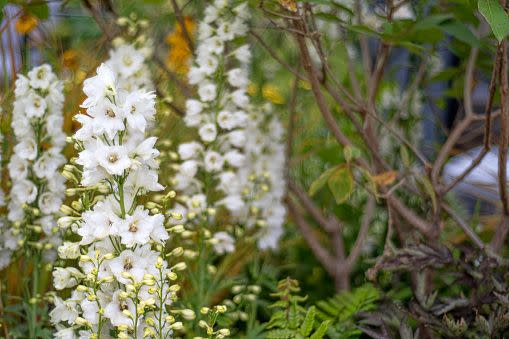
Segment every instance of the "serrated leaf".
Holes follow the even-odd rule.
[[[294,300],[291,304],[288,314],[288,327],[292,329],[294,329],[298,328],[298,315],[297,302],[295,301]]]
[[[325,334],[328,328],[330,322],[331,321],[327,320],[323,322],[322,322],[319,327],[313,334],[310,338],[311,339],[322,339]]]
[[[354,187],[354,180],[353,176],[349,167],[345,166],[340,166],[335,169],[330,175],[327,181],[329,188],[334,196],[335,200],[337,204],[341,204],[345,202],[349,198],[353,191]]]
[[[308,337],[312,330],[313,330],[316,312],[316,310],[315,306],[311,306],[308,310],[306,314],[305,318],[300,328],[300,332],[303,336]]]
[[[337,167],[334,167],[327,170],[320,175],[311,185],[309,190],[309,194],[310,196],[314,196],[326,183],[330,175],[335,169]]]
[[[269,339],[288,339],[293,337],[294,332],[290,330],[285,329],[282,329],[278,330],[273,330],[266,333],[266,338]]]
[[[509,32],[509,19],[506,12],[500,4],[498,0],[478,0],[478,7],[480,13],[481,13],[488,23],[497,40],[500,42],[506,37]]]

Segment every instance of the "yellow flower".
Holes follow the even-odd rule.
[[[256,84],[252,83],[251,83],[248,85],[247,92],[250,96],[254,96],[258,92],[258,88]]]
[[[38,20],[35,16],[25,11],[17,21],[15,25],[15,29],[21,34],[26,34],[30,32],[37,26],[39,21]]]
[[[192,53],[189,47],[183,30],[179,22],[177,22],[175,28],[166,38],[166,42],[170,47],[166,62],[167,66],[172,70],[180,74],[186,74],[189,68],[189,64]],[[191,38],[193,37],[196,26],[195,22],[189,17],[184,17],[184,25]]]
[[[265,84],[262,88],[262,94],[264,98],[270,101],[275,104],[283,104],[285,103],[285,99],[280,92],[278,88],[273,85],[267,84]]]
[[[65,67],[69,69],[74,70],[78,69],[79,65],[78,54],[76,50],[70,49],[65,51],[62,55],[62,62],[64,66]]]

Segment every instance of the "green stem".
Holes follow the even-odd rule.
[[[39,278],[40,270],[40,254],[38,250],[34,256],[34,264],[32,272],[32,291],[29,297],[28,302],[30,306],[29,321],[29,330],[30,338],[36,338],[37,314],[37,304],[38,304],[36,300],[38,291]],[[30,299],[35,298],[32,300]]]

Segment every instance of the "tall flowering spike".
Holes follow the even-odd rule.
[[[8,266],[10,263],[13,251],[18,247],[18,237],[13,234],[13,228],[8,227],[8,221],[6,218],[6,216],[0,213],[0,270],[1,270]],[[3,136],[0,132],[0,179],[2,178],[3,172],[2,163],[3,165],[2,159],[3,143],[4,141]],[[4,207],[6,202],[5,199],[5,195],[2,187],[0,185],[0,208]]]
[[[9,174],[12,181],[12,185],[8,207],[8,218],[14,227],[5,234],[4,247],[10,250],[15,250],[17,244],[24,244],[32,257],[52,262],[56,259],[56,248],[61,244],[61,237],[56,226],[56,217],[64,197],[65,187],[65,180],[59,173],[59,169],[65,162],[65,158],[61,153],[65,143],[65,136],[62,129],[63,121],[62,109],[64,100],[63,93],[63,84],[59,81],[48,64],[33,68],[26,77],[19,74],[15,86],[15,98],[12,116],[12,127],[16,141],[13,154],[8,165]]]
[[[263,250],[277,248],[278,242],[283,233],[283,226],[286,215],[286,208],[283,200],[286,193],[285,164],[285,145],[283,141],[284,130],[278,117],[273,111],[270,103],[261,108],[251,107],[247,127],[246,153],[247,159],[247,165],[240,170],[242,180],[245,184],[245,191],[249,198],[250,211],[246,217],[246,226],[250,228],[256,225],[260,228],[256,235],[258,247]]]
[[[250,228],[255,225],[263,227],[257,233],[260,248],[275,248],[281,233],[286,212],[281,200],[284,195],[284,149],[282,142],[282,128],[276,118],[268,110],[259,110],[251,104],[247,92],[249,82],[248,73],[250,65],[251,53],[249,45],[237,43],[244,40],[247,33],[246,22],[249,18],[247,2],[234,7],[230,1],[218,0],[206,6],[204,19],[199,23],[196,59],[188,74],[190,84],[197,85],[197,97],[186,102],[186,114],[184,120],[187,126],[197,129],[199,140],[180,144],[178,150],[180,161],[174,180],[175,186],[182,194],[173,211],[183,214],[190,225],[200,225],[203,214],[207,215],[210,225],[209,208],[225,207],[231,223],[242,224]],[[220,255],[234,250],[234,238],[221,229],[213,237],[214,250]]]
[[[164,189],[158,182],[158,151],[155,147],[156,137],[146,137],[146,127],[155,117],[155,94],[141,90],[126,91],[121,88],[114,71],[105,63],[97,69],[97,75],[84,81],[84,91],[87,97],[82,106],[87,114],[79,114],[75,117],[82,125],[74,136],[75,146],[79,154],[73,165],[67,165],[64,171],[67,177],[79,184],[72,192],[80,197],[70,206],[62,207],[68,216],[61,218],[58,224],[64,228],[69,228],[80,237],[79,242],[66,242],[59,249],[60,258],[65,260],[67,266],[57,268],[53,273],[54,283],[57,290],[72,288],[71,297],[66,300],[55,297],[55,307],[50,314],[52,322],[60,326],[59,334],[78,330],[81,336],[106,337],[112,329],[122,337],[141,338],[146,332],[158,338],[166,338],[172,329],[167,308],[175,296],[174,289],[170,289],[171,270],[166,263],[164,249],[169,236],[164,226],[164,216],[153,209],[149,211],[140,202],[140,197],[147,193]]]
[[[197,97],[186,102],[186,115],[184,119],[187,126],[197,130],[199,140],[181,144],[177,147],[181,163],[174,177],[175,187],[182,193],[180,203],[175,206],[175,212],[183,213],[189,223],[199,225],[204,214],[210,217],[210,209],[223,206],[230,215],[237,217],[244,215],[247,208],[242,192],[243,185],[238,172],[245,164],[245,153],[247,110],[249,106],[249,99],[247,95],[248,77],[248,66],[251,55],[248,45],[238,45],[237,39],[246,36],[248,13],[245,3],[233,9],[230,1],[216,1],[205,8],[205,17],[199,24],[195,64],[190,69],[188,75],[190,84],[197,85]],[[221,253],[234,251],[233,238],[225,232],[220,232],[214,241],[217,252]]]

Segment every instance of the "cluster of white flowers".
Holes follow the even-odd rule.
[[[12,235],[11,229],[8,228],[8,224],[7,220],[4,215],[0,214],[0,234],[3,236],[0,236],[0,270],[8,266],[11,260],[12,252],[17,246],[17,238]],[[3,136],[0,132],[0,180],[3,173],[2,162],[3,140]],[[5,206],[5,195],[3,190],[0,186],[0,208]]]
[[[233,8],[228,0],[216,0],[205,8],[205,16],[200,23],[195,63],[188,73],[190,83],[197,86],[198,97],[187,101],[184,121],[188,127],[197,129],[199,140],[180,144],[178,148],[178,154],[181,162],[174,178],[175,188],[181,192],[180,199],[186,203],[176,205],[174,211],[183,214],[189,223],[200,222],[202,213],[207,213],[219,206],[224,206],[228,212],[234,215],[241,215],[246,206],[242,191],[243,186],[238,170],[246,165],[246,158],[244,150],[247,138],[245,128],[248,117],[249,99],[247,93],[248,81],[248,65],[252,55],[247,45],[235,46],[233,40],[246,35],[247,31],[246,21],[249,16],[246,3]],[[217,252],[221,253],[234,251],[233,239],[227,232],[219,232],[215,238]],[[210,187],[204,188],[206,184],[211,185],[215,194],[211,193]]]
[[[73,138],[79,154],[73,165],[66,165],[64,175],[77,183],[80,177],[79,187],[70,190],[70,194],[79,194],[80,198],[71,205],[61,208],[68,215],[59,219],[59,227],[69,228],[81,237],[80,242],[65,242],[58,250],[59,256],[69,265],[55,269],[53,273],[54,285],[57,290],[72,288],[72,296],[65,301],[55,296],[55,307],[50,314],[52,322],[58,326],[57,336],[64,337],[79,331],[80,338],[105,337],[113,330],[119,338],[153,337],[166,338],[178,324],[166,309],[174,298],[178,285],[171,285],[178,267],[170,268],[164,258],[165,241],[170,237],[164,226],[165,217],[156,210],[148,210],[138,202],[141,195],[164,189],[158,182],[158,151],[155,147],[156,137],[146,137],[146,127],[155,117],[155,94],[143,90],[127,91],[121,89],[119,80],[109,66],[102,64],[97,70],[97,75],[84,81],[84,91],[87,97],[82,105],[87,114],[77,114],[76,119],[82,125]]]
[[[245,217],[245,223],[246,227],[260,226],[260,231],[257,235],[259,248],[263,250],[270,248],[276,249],[280,238],[283,233],[283,226],[286,215],[286,208],[283,201],[286,191],[285,168],[285,146],[283,141],[284,130],[278,117],[272,110],[271,105],[267,104],[256,111],[253,107],[250,111],[247,127],[247,137],[245,150],[247,158],[246,165],[240,171],[242,182],[246,183],[244,190],[249,197],[249,212]]]
[[[8,252],[14,251],[20,244],[24,244],[37,251],[42,252],[45,260],[51,263],[56,257],[56,248],[61,242],[61,237],[56,224],[56,218],[64,197],[65,187],[65,179],[60,175],[58,170],[66,161],[61,152],[65,144],[65,136],[62,129],[63,121],[62,109],[64,100],[62,82],[57,79],[50,66],[45,64],[34,68],[29,72],[27,77],[19,74],[15,86],[15,98],[12,116],[12,126],[16,140],[12,156],[8,165],[9,174],[12,181],[7,217],[12,224],[12,228],[6,229],[2,235],[4,256],[1,264],[7,264]]]
[[[284,148],[282,142],[283,129],[268,107],[258,110],[251,104],[247,92],[249,82],[248,73],[251,57],[249,45],[233,46],[232,40],[244,37],[247,32],[246,22],[249,17],[247,3],[232,8],[229,1],[219,0],[206,7],[204,19],[199,26],[196,63],[189,71],[189,83],[197,85],[198,98],[187,100],[185,121],[186,125],[197,129],[200,140],[179,144],[178,155],[181,161],[174,179],[175,187],[184,195],[180,198],[185,203],[176,205],[173,211],[186,215],[186,222],[198,223],[202,220],[210,220],[210,211],[219,206],[224,206],[228,212],[231,222],[242,224],[249,229],[256,225],[261,227],[258,244],[261,249],[275,248],[282,233],[282,226],[286,213],[282,200],[284,193]],[[231,235],[223,230],[213,234],[214,249],[219,254],[233,251],[235,241]],[[215,185],[213,189],[216,194],[203,190],[206,184]]]
[[[151,48],[137,43],[126,43],[122,39],[114,41],[114,46],[109,52],[109,59],[104,62],[114,72],[116,79],[117,77],[120,89],[130,92],[143,89],[149,91],[153,90],[154,86],[152,82],[151,75],[146,62],[152,53]]]

